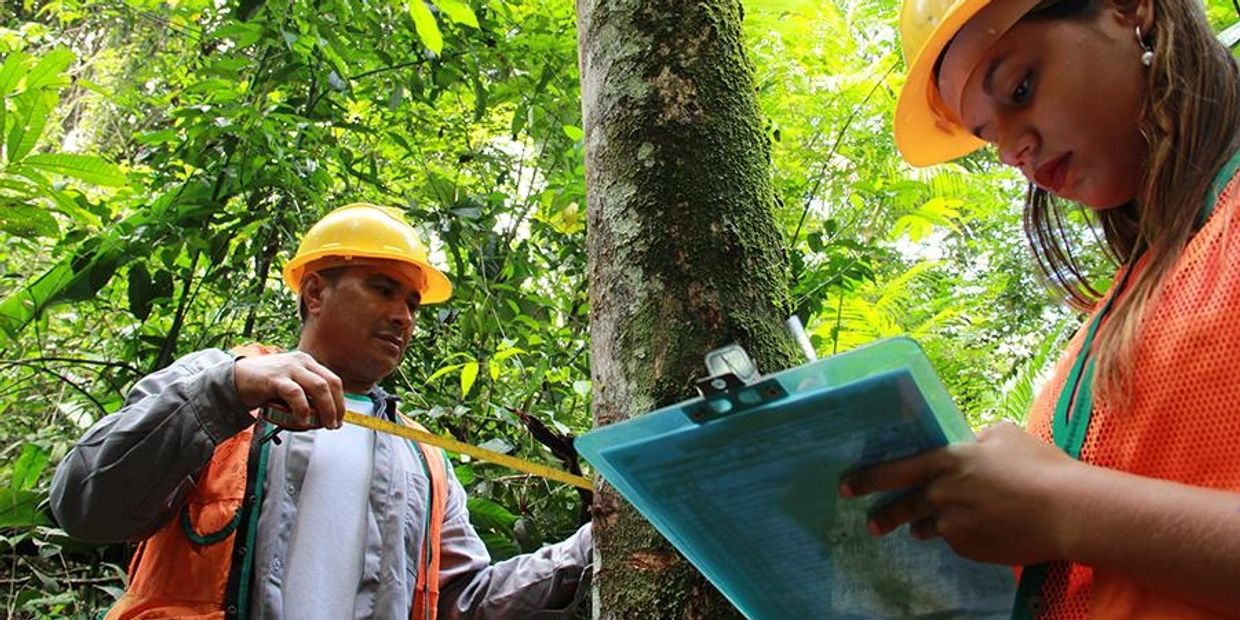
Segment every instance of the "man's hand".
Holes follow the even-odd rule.
[[[851,474],[841,483],[840,494],[848,498],[878,492],[912,488],[916,489],[875,513],[868,526],[873,535],[882,535],[910,522],[912,535],[922,540],[941,536],[958,554],[978,561],[1025,565],[1063,559],[1065,528],[1070,526],[1070,518],[1057,502],[1081,465],[1056,448],[1029,435],[1009,422],[993,425],[980,434],[978,443],[955,444],[910,458],[879,465]]]
[[[345,412],[342,383],[339,377],[304,352],[294,351],[285,353],[247,357],[236,360],[234,368],[234,380],[242,403],[251,409],[272,404],[287,408],[301,424],[298,428],[309,428],[321,425],[326,428],[339,428]]]

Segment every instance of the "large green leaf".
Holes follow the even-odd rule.
[[[146,320],[150,313],[154,296],[154,288],[152,278],[144,265],[136,264],[129,270],[127,291],[130,310],[135,317],[142,321]]]
[[[416,31],[421,41],[426,47],[437,55],[441,54],[443,45],[442,34],[434,17],[424,0],[409,0],[408,4],[411,16],[414,22]]]
[[[96,295],[108,282],[127,257],[120,251],[99,251],[86,254],[79,261],[75,261],[77,266],[74,275],[50,298],[49,303],[81,301],[94,299]]]
[[[21,52],[16,52],[8,55],[0,69],[0,99],[7,97],[13,92],[19,82],[25,75],[24,66],[29,56]]]
[[[31,443],[26,443],[22,448],[22,452],[14,464],[10,486],[15,491],[26,491],[34,488],[49,463],[50,452],[41,446]]]
[[[460,378],[460,384],[462,397],[467,396],[475,382],[479,372],[479,363],[475,361],[464,364],[462,368]]]
[[[0,69],[0,136],[5,135],[7,107],[4,101],[15,88],[25,74],[25,62],[29,58],[25,53],[15,52],[8,55]]]
[[[21,528],[26,528],[51,525],[50,518],[38,507],[46,495],[32,491],[0,488],[0,528],[10,527]]]
[[[71,218],[77,226],[88,229],[95,229],[99,227],[102,221],[96,207],[78,193],[64,190],[51,189],[46,195],[51,198],[60,213]]]
[[[48,98],[36,91],[27,91],[16,98],[16,113],[12,120],[6,144],[6,157],[9,162],[19,161],[32,151],[43,132],[49,111]]]
[[[74,274],[67,258],[4,299],[0,304],[0,327],[11,337],[15,337],[47,304],[54,295]]]
[[[66,153],[57,153],[53,154],[35,154],[23,160],[23,164],[61,175],[104,186],[122,186],[126,181],[126,177],[118,167],[97,156]]]
[[[76,255],[63,258],[57,263],[0,302],[0,329],[13,338],[47,307],[55,302],[89,299],[106,284],[119,266],[130,256],[133,242],[128,233],[150,223],[159,214],[151,210],[136,213],[116,224],[106,232],[91,238],[79,246]],[[158,199],[152,209],[164,204],[168,198]]]
[[[476,476],[473,467],[468,464],[461,464],[454,467],[454,472],[458,481],[463,486],[467,487],[474,482]]]
[[[945,227],[955,227],[954,220],[960,217],[960,208],[963,204],[962,200],[945,198],[940,196],[936,196],[914,211],[898,219],[890,231],[890,238],[894,240],[905,234],[914,242],[918,242],[931,233],[936,226]]]
[[[510,536],[496,532],[482,531],[479,535],[491,556],[493,561],[502,561],[513,557],[521,553],[521,549],[514,540]]]
[[[19,165],[10,166],[7,172],[11,175],[9,179],[15,179],[19,177],[28,181],[35,187],[35,195],[46,195],[46,192],[53,191],[51,180],[41,172],[31,167]]]
[[[450,19],[454,22],[472,27],[476,29],[480,27],[476,15],[470,6],[466,3],[459,0],[433,0],[435,5]]]
[[[13,337],[50,305],[62,301],[80,301],[93,298],[96,292],[102,288],[115,272],[123,258],[123,253],[114,248],[108,251],[96,250],[65,259],[0,302],[0,328]]]
[[[56,237],[59,233],[59,227],[55,219],[46,209],[36,206],[22,204],[0,205],[0,231],[10,234],[23,237]]]
[[[29,73],[26,77],[25,89],[30,92],[51,85],[60,86],[68,84],[67,79],[62,79],[61,73],[76,59],[75,55],[66,48],[57,48],[44,56]]]
[[[245,48],[261,40],[263,34],[263,30],[261,25],[253,23],[243,23],[231,22],[219,28],[212,33],[214,37],[231,39],[238,48]]]
[[[506,532],[510,530],[518,517],[499,504],[483,498],[471,498],[466,502],[471,521],[477,528]]]

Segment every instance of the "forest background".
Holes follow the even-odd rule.
[[[424,309],[407,359],[387,384],[408,410],[440,433],[558,467],[577,466],[569,440],[591,427],[584,169],[575,16],[569,0],[241,0],[235,3],[206,0],[0,0],[0,608],[7,617],[90,617],[120,595],[129,547],[83,545],[53,526],[44,504],[54,466],[93,421],[118,409],[133,382],[188,352],[257,340],[289,347],[296,342],[295,304],[278,276],[302,232],[331,207],[362,200],[400,207],[430,242],[435,261],[451,274],[457,290],[451,303]],[[1041,284],[1019,224],[1025,183],[986,152],[922,171],[903,165],[892,147],[890,118],[905,71],[896,35],[898,0],[745,0],[745,42],[771,147],[777,225],[787,253],[792,300],[820,355],[842,351],[882,337],[905,333],[921,341],[971,425],[1022,418],[1041,378],[1081,319]],[[469,491],[472,520],[497,560],[561,538],[587,517],[588,495],[485,464],[458,458],[455,472]],[[1209,0],[1208,14],[1219,32],[1237,22],[1240,4]],[[1086,257],[1102,290],[1113,267],[1100,255]],[[1074,221],[1082,241],[1098,234],[1086,214]]]

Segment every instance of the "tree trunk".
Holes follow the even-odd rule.
[[[794,348],[781,327],[789,307],[786,258],[772,212],[769,144],[756,102],[753,71],[743,52],[741,30],[742,10],[738,0],[577,0],[587,178],[593,410],[596,425],[611,424],[694,395],[693,380],[707,375],[702,356],[709,350],[734,341],[744,345],[764,372],[784,369],[792,361]],[[734,618],[740,615],[610,487],[603,484],[594,503],[596,558],[596,619],[672,618]]]

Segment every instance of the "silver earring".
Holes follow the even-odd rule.
[[[1135,29],[1136,38],[1143,51],[1141,58],[1141,63],[1147,67],[1152,66],[1154,55],[1153,51],[1143,38],[1139,27],[1138,25]]]

